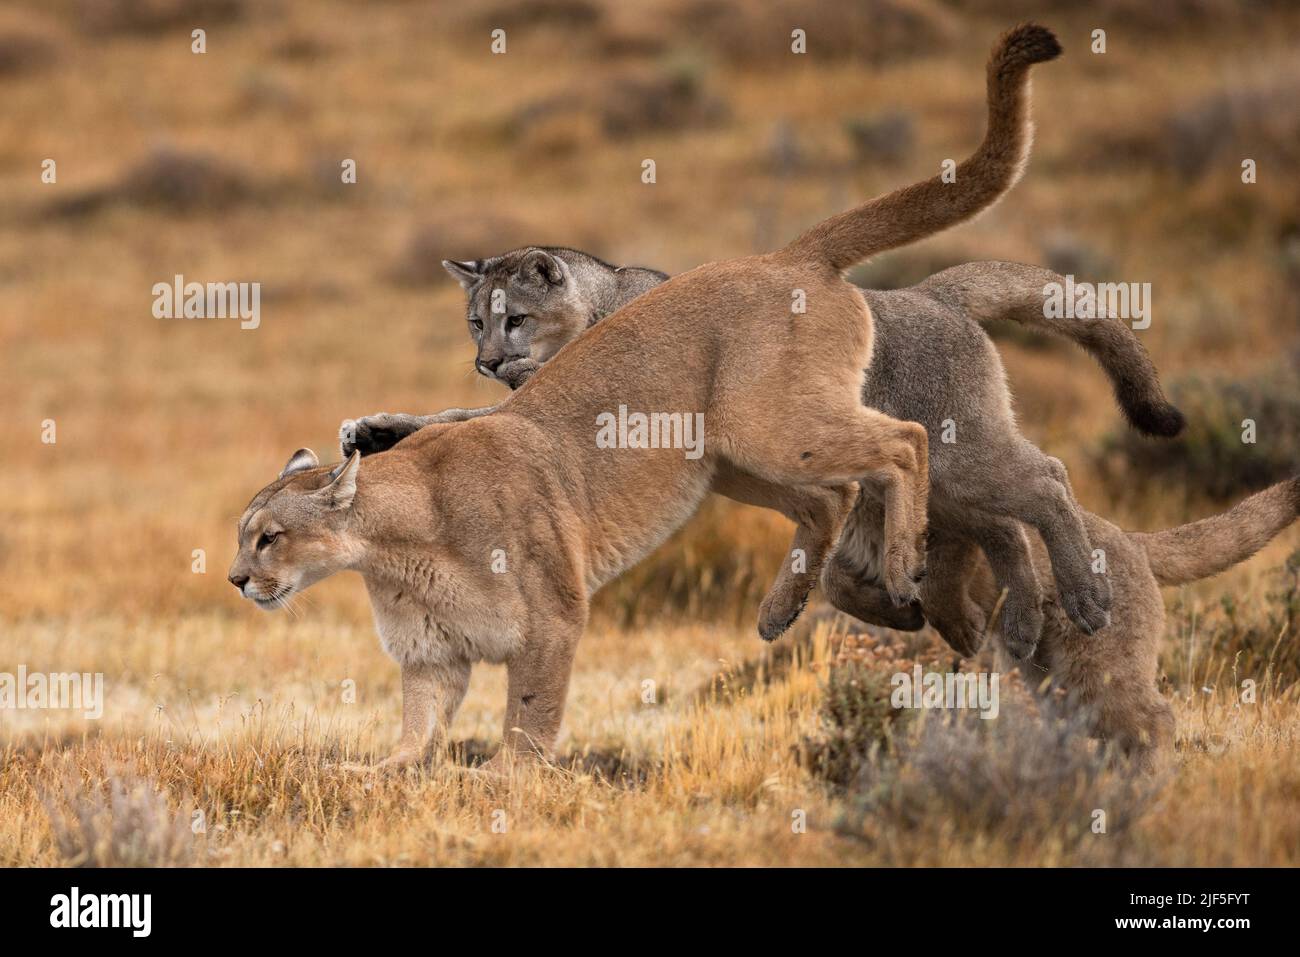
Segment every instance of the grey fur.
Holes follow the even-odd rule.
[[[474,365],[480,373],[516,388],[540,365],[583,330],[614,312],[622,305],[668,278],[663,272],[637,267],[616,267],[584,252],[562,247],[524,247],[484,260],[466,263],[443,261],[443,265],[467,292],[467,324],[478,349]],[[504,291],[504,309],[498,294],[498,309],[493,309],[493,293]]]

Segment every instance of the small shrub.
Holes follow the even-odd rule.
[[[508,23],[513,28],[553,27],[567,30],[596,24],[603,18],[605,10],[592,0],[502,0],[483,8],[473,20],[480,30],[490,30]]]
[[[1072,275],[1079,281],[1105,281],[1116,273],[1116,266],[1109,256],[1074,233],[1064,230],[1054,230],[1043,240],[1042,249],[1045,266],[1062,275]]]
[[[821,727],[819,734],[803,741],[801,759],[810,773],[834,786],[842,788],[855,781],[866,763],[878,753],[889,749],[895,733],[906,712],[892,707],[890,700],[890,678],[888,674],[857,661],[832,669],[826,684],[820,715]]]
[[[629,73],[614,78],[606,85],[597,107],[602,128],[611,138],[622,138],[649,132],[675,131],[712,126],[724,120],[728,114],[726,103],[706,91],[702,67],[695,61],[681,60],[654,71]]]
[[[129,205],[183,212],[224,210],[253,198],[260,192],[243,169],[206,153],[165,149],[154,152],[124,172],[117,182],[106,187],[87,191],[58,203],[54,208],[55,214],[72,217],[86,215],[114,205]]]
[[[1294,475],[1297,470],[1296,450],[1300,448],[1300,374],[1292,363],[1246,379],[1213,379],[1191,376],[1174,382],[1169,391],[1172,400],[1185,414],[1189,423],[1183,435],[1171,440],[1151,440],[1130,429],[1111,433],[1103,442],[1097,465],[1108,485],[1118,492],[1138,480],[1144,483],[1154,480],[1185,487],[1219,501],[1233,500]],[[1255,443],[1243,442],[1243,422],[1248,419],[1255,422]]]
[[[956,25],[942,5],[930,0],[862,0],[848,5],[838,0],[771,0],[759,4],[736,0],[688,0],[674,17],[679,29],[733,63],[756,67],[789,62],[792,29],[797,27],[806,30],[809,56],[830,59],[849,59],[874,65],[899,61],[940,51],[955,37]]]
[[[147,780],[111,775],[102,787],[83,788],[71,781],[65,781],[60,796],[45,801],[55,844],[68,866],[91,867],[146,867],[181,866],[190,863],[193,853],[193,837],[187,816],[172,811],[165,796]]]
[[[895,755],[864,763],[853,783],[849,805],[837,827],[841,833],[872,841],[887,840],[903,832],[953,832],[972,842],[993,839],[1013,847],[1025,848],[1051,841],[1062,847],[1076,847],[1094,835],[1095,811],[1104,810],[1106,835],[1121,833],[1133,826],[1156,789],[1157,781],[1111,765],[1109,753],[1089,740],[1084,716],[1066,711],[1049,700],[1034,708],[1004,707],[997,719],[985,720],[970,710],[928,713],[910,738],[898,744]],[[1103,855],[1124,844],[1110,839],[1100,848]]]
[[[1292,167],[1300,156],[1300,117],[1291,106],[1300,87],[1300,73],[1292,66],[1275,76],[1259,82],[1237,85],[1230,89],[1192,98],[1166,109],[1138,127],[1117,127],[1098,133],[1078,156],[1092,168],[1132,168],[1136,163],[1174,172],[1187,183],[1230,169],[1239,173],[1242,156],[1233,144],[1250,143],[1249,155],[1263,167]]]
[[[867,289],[888,290],[906,288],[921,282],[938,272],[967,261],[956,249],[939,247],[920,251],[906,250],[886,253],[849,270],[848,277],[850,282]]]
[[[77,21],[88,33],[154,34],[173,29],[186,28],[198,24],[209,27],[239,20],[246,13],[244,0],[79,0]]]
[[[897,165],[907,159],[913,150],[916,142],[915,124],[909,115],[901,111],[891,110],[873,116],[852,118],[845,122],[845,130],[852,144],[856,161],[860,163],[874,163],[889,166]]]
[[[56,59],[56,49],[52,42],[42,37],[23,33],[9,33],[0,35],[0,79],[14,77],[46,67]]]

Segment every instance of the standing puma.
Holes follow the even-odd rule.
[[[433,728],[433,705],[453,713],[474,660],[505,662],[509,685],[504,737],[506,752],[549,753],[558,732],[573,659],[594,591],[641,559],[690,518],[719,476],[737,472],[773,498],[830,490],[845,506],[832,516],[809,564],[818,568],[839,533],[853,485],[863,479],[881,487],[884,503],[882,582],[895,604],[918,599],[928,492],[928,440],[923,426],[890,418],[861,404],[859,386],[872,351],[872,317],[860,292],[843,280],[840,271],[872,253],[914,240],[983,210],[1019,171],[1027,141],[1022,122],[1009,140],[989,141],[958,169],[956,184],[934,178],[831,217],[776,253],[702,266],[647,291],[559,352],[492,415],[422,429],[387,452],[322,469],[309,454],[294,457],[278,479],[255,496],[242,518],[231,580],[245,596],[273,605],[331,573],[353,568],[366,579],[382,642],[403,667],[404,732],[393,764],[415,759]],[[701,415],[704,422],[704,453],[696,458],[672,447],[601,446],[592,425],[621,409]],[[995,103],[1014,102],[1021,118],[1028,67],[1060,52],[1051,32],[1028,24],[1005,35],[989,65]],[[797,317],[790,312],[791,290],[802,290],[809,308]]]

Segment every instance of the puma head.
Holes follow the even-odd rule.
[[[513,386],[519,384],[503,374],[511,362],[529,359],[539,365],[550,359],[560,348],[587,329],[591,316],[573,271],[558,250],[529,247],[488,259],[461,262],[445,260],[442,265],[466,290],[468,330],[477,347],[475,367],[481,374]]]
[[[252,498],[238,525],[238,551],[227,578],[242,594],[266,611],[283,605],[290,596],[349,566],[357,550],[348,530],[360,461],[360,453],[333,467],[321,467],[315,452],[303,448],[293,454],[277,479]]]

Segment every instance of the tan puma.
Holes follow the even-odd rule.
[[[405,726],[394,764],[416,758],[433,727],[430,703],[453,713],[473,661],[505,662],[509,673],[504,746],[519,753],[549,752],[558,731],[572,662],[592,592],[645,556],[691,516],[714,484],[733,482],[748,500],[826,509],[819,540],[808,542],[808,589],[834,543],[860,478],[881,489],[884,506],[882,583],[895,604],[917,600],[926,522],[928,443],[924,426],[887,417],[860,402],[861,378],[872,351],[872,319],[861,293],[839,274],[859,259],[932,233],[986,209],[1017,176],[1027,145],[1024,103],[1028,67],[1060,52],[1050,31],[1028,24],[1005,35],[989,64],[990,102],[1019,122],[1009,135],[990,135],[949,184],[934,178],[864,204],[815,226],[779,252],[700,267],[652,289],[564,348],[492,415],[423,429],[386,452],[323,469],[308,452],[294,456],[279,479],[257,495],[240,521],[240,548],[229,576],[244,595],[270,607],[336,570],[359,570],[367,583],[383,645],[403,668]],[[704,454],[694,458],[668,441],[601,443],[598,423],[628,410],[641,415],[704,418]],[[802,290],[808,310],[791,312],[792,290]]]
[[[1043,284],[1062,279],[1046,270],[1000,263],[960,266],[907,291],[862,290],[875,324],[875,345],[862,392],[864,404],[930,429],[931,530],[981,544],[1010,593],[1002,613],[1007,644],[1023,655],[1030,653],[1041,629],[1040,592],[1025,538],[1013,520],[1026,520],[1048,538],[1059,588],[1074,620],[1091,631],[1104,626],[1109,605],[1108,582],[1090,569],[1091,547],[1059,462],[1043,455],[1019,435],[996,351],[978,322],[1005,317],[1052,329],[1087,347],[1107,368],[1129,419],[1144,431],[1167,434],[1181,427],[1181,417],[1164,401],[1155,372],[1136,337],[1119,322],[1044,322],[1042,312]],[[617,267],[574,249],[529,247],[484,260],[443,264],[467,291],[469,330],[479,349],[475,364],[480,373],[517,388],[563,347],[622,306],[668,279],[665,273],[638,267]],[[880,589],[874,529],[858,534],[858,525],[880,523],[879,500],[869,485],[835,561],[823,578],[829,598],[842,610],[879,623],[921,627],[921,611],[915,606],[900,611]],[[812,543],[821,543],[834,503],[809,506],[755,498],[762,487],[730,474],[714,489],[738,499],[777,507],[804,527],[792,549],[792,558],[763,601],[758,631],[768,641],[783,633],[802,607],[814,574],[796,574]],[[966,647],[986,632],[982,616],[965,598],[964,583],[943,571],[949,548],[940,546],[924,590],[927,617],[956,648]],[[495,411],[490,407],[423,416],[379,414],[344,423],[340,438],[344,454],[379,452],[424,425],[466,419]],[[998,54],[990,73],[990,138],[1025,138],[1025,117],[1005,103]],[[959,432],[959,441],[937,441],[946,423]]]

